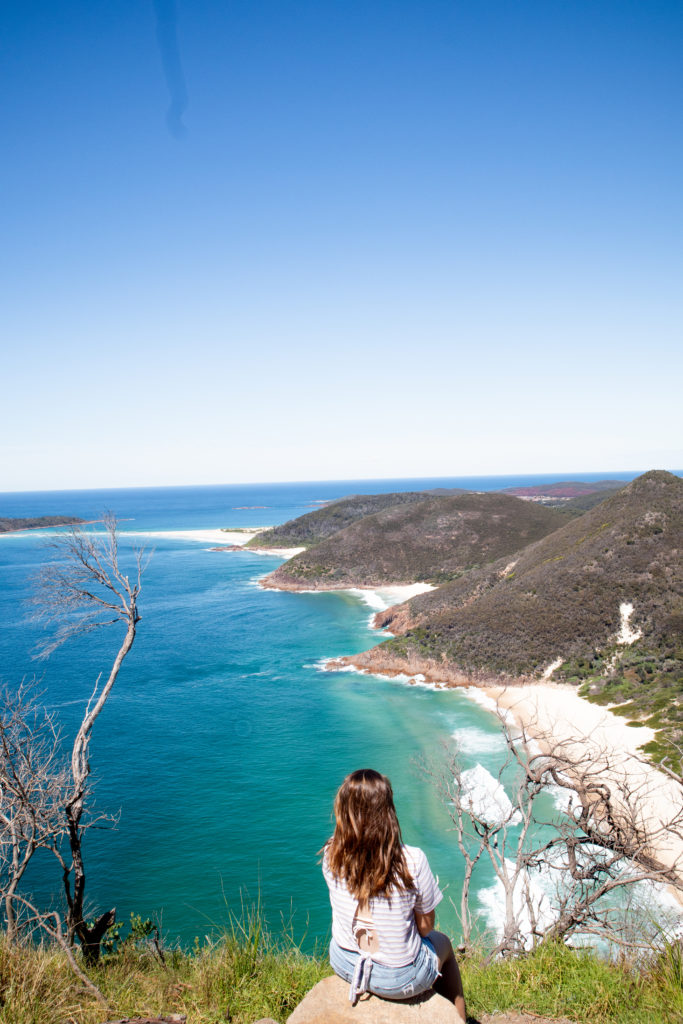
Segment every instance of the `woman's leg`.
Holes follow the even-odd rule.
[[[434,947],[438,957],[441,976],[434,984],[434,989],[454,1004],[464,1023],[466,1020],[466,1012],[464,995],[461,976],[450,939],[443,933],[436,931],[431,931],[427,937]]]

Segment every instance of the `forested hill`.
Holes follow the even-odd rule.
[[[358,519],[290,560],[265,579],[265,585],[288,589],[330,589],[358,586],[367,587],[423,581],[437,584],[452,579],[473,568],[511,554],[554,531],[568,520],[568,514],[498,493],[487,492],[427,497],[391,505]],[[333,512],[334,505],[323,511]]]
[[[24,518],[0,518],[0,533],[5,533],[31,529],[37,529],[55,526],[76,525],[83,523],[83,519],[77,517],[61,516],[40,516],[42,517]]]
[[[671,735],[682,736],[683,650],[683,575],[681,567],[683,516],[683,480],[667,472],[653,471],[641,476],[601,504],[526,547],[512,560],[505,557],[486,567],[473,569],[457,579],[378,616],[378,622],[399,636],[352,660],[367,668],[437,668],[443,677],[498,678],[539,677],[552,662],[562,660],[553,678],[585,683],[586,690],[601,700],[628,703],[630,713],[650,716],[651,724],[667,726]],[[634,606],[624,633],[624,606]]]
[[[421,502],[432,493],[448,495],[467,493],[456,489],[448,491],[396,492],[372,495],[355,495],[337,500],[323,507],[261,533],[245,547],[266,548],[309,547],[322,541],[359,520],[389,508]]]

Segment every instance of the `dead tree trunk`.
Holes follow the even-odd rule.
[[[56,545],[65,557],[66,565],[49,566],[41,575],[40,611],[52,619],[60,618],[60,626],[54,640],[44,646],[46,654],[76,633],[97,627],[122,622],[126,628],[125,636],[116,654],[106,682],[100,692],[98,679],[72,746],[69,784],[62,803],[66,824],[68,856],[55,849],[62,872],[67,909],[66,922],[66,940],[71,946],[78,937],[86,962],[93,963],[99,959],[102,938],[115,919],[114,908],[99,916],[92,926],[85,919],[86,873],[83,852],[84,835],[93,822],[88,815],[88,802],[91,794],[89,748],[93,726],[104,706],[115,683],[124,660],[133,646],[140,617],[137,602],[141,587],[142,557],[137,553],[137,578],[132,584],[119,567],[117,525],[113,517],[106,517],[107,541],[100,546],[88,535],[77,529]]]

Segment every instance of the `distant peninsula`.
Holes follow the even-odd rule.
[[[595,482],[573,481],[561,481],[545,484],[505,488],[502,493],[511,495],[550,506],[567,508],[580,511],[588,510],[598,504],[611,494],[621,489],[626,485],[626,480],[609,480],[593,481]]]
[[[571,518],[566,513],[499,493],[487,492],[442,496],[419,494],[381,496],[383,502],[368,503],[368,513],[351,519],[347,502],[341,506],[340,529],[326,536],[321,528],[328,526],[335,506],[310,514],[309,529],[316,542],[284,564],[264,581],[265,586],[288,590],[318,590],[426,583],[436,586],[456,579],[474,569],[508,555],[556,530]],[[259,547],[267,546],[268,538],[262,533],[258,539]]]
[[[72,516],[39,516],[41,517],[19,518],[0,518],[0,534],[20,531],[40,529],[57,526],[81,525],[86,521],[81,518]]]

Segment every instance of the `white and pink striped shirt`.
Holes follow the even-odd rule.
[[[443,897],[423,851],[418,847],[403,846],[407,867],[414,881],[414,888],[410,890],[393,890],[390,896],[377,897],[369,902],[370,912],[379,944],[379,950],[372,953],[372,959],[378,963],[394,967],[404,966],[415,960],[420,948],[421,938],[417,929],[414,912],[428,914],[439,904]],[[361,953],[354,934],[354,922],[357,916],[358,902],[348,891],[344,882],[333,877],[325,855],[323,859],[323,873],[329,889],[332,912],[332,936],[341,948]]]

